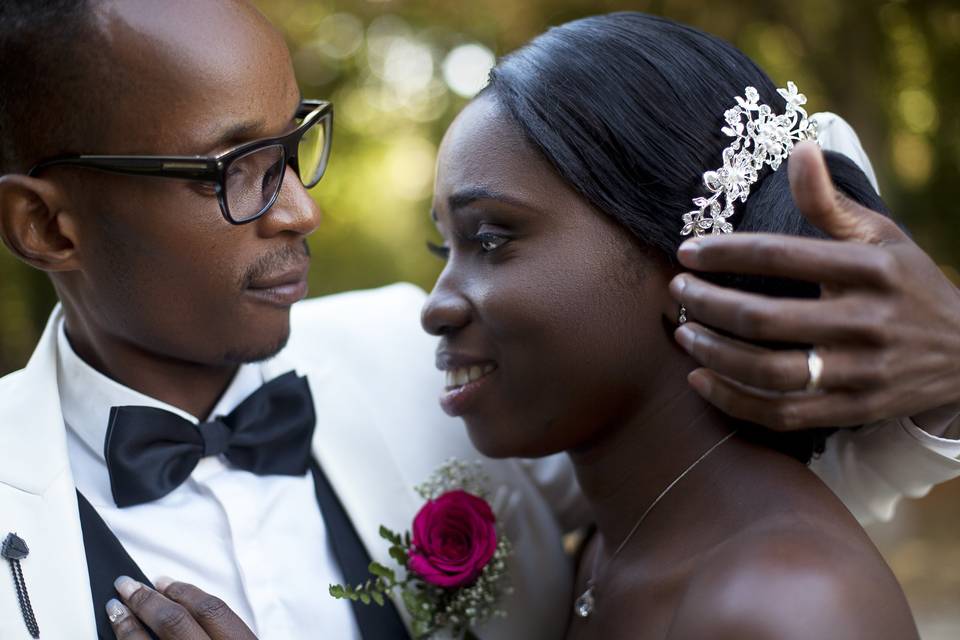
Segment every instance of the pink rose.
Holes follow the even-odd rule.
[[[475,581],[494,554],[497,544],[494,515],[489,505],[485,500],[461,490],[446,492],[434,500],[428,501],[417,514],[413,524],[412,548],[409,564],[409,568],[429,583],[443,588],[455,588],[467,585]]]

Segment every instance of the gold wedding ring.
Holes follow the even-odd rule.
[[[810,349],[807,353],[807,362],[809,377],[805,391],[812,392],[820,390],[821,381],[824,365],[822,358],[816,353],[816,349]]]

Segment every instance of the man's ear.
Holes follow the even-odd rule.
[[[79,266],[77,260],[77,228],[74,216],[63,208],[62,193],[58,186],[45,180],[19,175],[0,176],[0,238],[15,256],[31,266],[47,272],[76,270]]]

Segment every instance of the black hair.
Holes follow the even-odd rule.
[[[94,0],[1,0],[0,5],[0,174],[25,173],[39,159],[66,152],[90,152],[98,136],[95,100],[101,89],[97,72],[106,69],[93,12]]]
[[[774,106],[784,104],[773,82],[746,54],[719,38],[670,20],[634,12],[621,12],[581,19],[551,29],[500,61],[492,71],[485,94],[492,94],[505,107],[526,137],[546,157],[563,179],[596,208],[616,219],[659,258],[673,265],[681,241],[682,214],[693,209],[692,197],[707,195],[702,183],[702,172],[722,166],[721,152],[731,141],[721,130],[724,114],[749,85],[758,89],[761,102]],[[786,165],[775,172],[765,168],[745,204],[738,203],[737,212],[730,220],[739,231],[762,231],[814,237],[823,237],[798,211],[790,192]],[[828,168],[838,189],[869,208],[886,212],[885,206],[855,163],[838,154],[826,153]],[[736,287],[775,296],[818,297],[816,284],[750,277],[722,276],[716,279]],[[806,432],[790,436],[771,436],[757,429],[756,436],[806,462],[821,447],[825,432]]]

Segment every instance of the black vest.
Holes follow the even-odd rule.
[[[117,538],[78,490],[78,505],[99,640],[116,640],[105,611],[107,600],[117,597],[113,584],[117,577],[125,575],[152,587],[151,583],[132,559]],[[314,460],[311,465],[317,499],[331,542],[334,553],[346,581],[351,584],[360,584],[369,577],[368,569],[370,558],[351,521],[318,463]],[[409,635],[393,603],[388,599],[384,607],[351,602],[352,609],[364,640],[409,640]],[[318,590],[319,597],[327,597],[325,585]],[[320,629],[316,637],[325,636]]]

